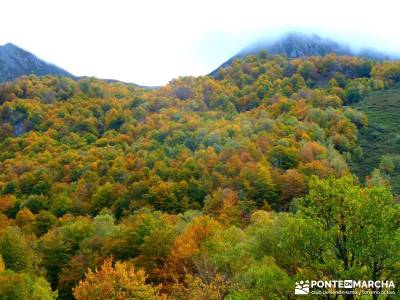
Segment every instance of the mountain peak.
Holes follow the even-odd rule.
[[[389,60],[395,58],[370,48],[365,48],[358,51],[353,50],[348,45],[339,43],[329,38],[323,37],[314,33],[288,32],[280,36],[273,38],[269,36],[256,42],[251,44],[232,57],[211,73],[209,74],[215,77],[218,73],[218,69],[229,66],[235,59],[258,53],[262,51],[266,51],[270,54],[277,55],[284,55],[290,58],[297,58],[311,56],[324,56],[331,53],[341,56],[357,56],[373,60]]]
[[[70,77],[74,77],[72,74],[52,64],[46,62],[40,59],[33,54],[19,47],[12,43],[7,43],[0,47],[0,82],[11,81],[16,79],[24,75],[35,75],[39,76],[52,75],[58,75]]]
[[[340,44],[328,38],[324,38],[317,34],[313,33],[309,34],[297,32],[288,32],[277,39],[265,38],[254,43],[239,52],[239,56],[258,53],[263,50],[267,50],[270,54],[281,54],[285,55],[289,58],[296,58],[306,56],[322,56],[331,53],[335,53],[338,55],[354,55],[349,46],[342,44]]]
[[[0,46],[0,54],[3,53],[8,53],[16,51],[24,51],[28,53],[30,52],[28,52],[14,44],[9,42],[10,43],[3,44],[5,45]]]
[[[3,44],[5,45],[0,46],[0,48],[19,48],[17,46],[12,43],[8,42],[10,43]]]

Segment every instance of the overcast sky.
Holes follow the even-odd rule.
[[[2,0],[0,4],[0,45],[10,42],[20,46],[46,60],[62,67],[76,75],[84,75],[116,79],[146,85],[163,85],[176,76],[207,74],[240,50],[261,37],[267,37],[289,29],[305,30],[338,40],[385,50],[400,53],[400,2],[395,0],[365,1],[337,0],[333,1],[313,0],[292,1],[282,0],[265,1],[247,0],[240,1],[230,0],[147,0],[143,1],[123,0]]]

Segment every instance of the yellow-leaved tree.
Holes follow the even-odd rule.
[[[146,300],[161,300],[166,298],[158,293],[160,288],[146,283],[147,276],[143,270],[136,270],[132,264],[128,262],[123,262],[117,261],[113,267],[113,263],[112,258],[107,258],[99,270],[93,271],[89,269],[84,280],[80,281],[78,285],[73,290],[73,294],[77,300],[121,300],[125,299]]]

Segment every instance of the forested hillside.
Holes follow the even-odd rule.
[[[386,95],[400,80],[400,62],[373,62],[362,58],[333,55],[293,59],[261,52],[235,61],[212,76],[179,78],[158,89],[146,90],[133,86],[87,78],[77,81],[64,77],[24,77],[0,86],[0,289],[13,299],[86,299],[292,299],[295,282],[307,278],[347,278],[393,280],[399,286],[400,211],[384,172],[354,172],[363,175],[360,181],[352,172],[365,162],[358,138],[368,128],[368,116],[356,108],[373,95]]]

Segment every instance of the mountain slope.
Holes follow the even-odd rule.
[[[305,56],[322,56],[331,53],[335,53],[339,55],[348,55],[352,54],[351,50],[346,46],[333,41],[329,39],[324,39],[317,35],[307,35],[296,33],[290,33],[275,41],[271,41],[267,40],[255,43],[247,47],[240,52],[239,55],[253,54],[263,50],[265,50],[272,54],[283,54],[290,58],[295,58]]]
[[[281,54],[286,56],[289,58],[295,58],[311,56],[324,56],[330,53],[334,53],[340,56],[358,56],[364,58],[375,60],[387,60],[392,58],[384,53],[381,53],[372,49],[363,49],[359,51],[353,51],[349,46],[339,43],[327,38],[323,38],[315,34],[310,34],[312,35],[291,32],[284,35],[277,39],[265,39],[252,44],[242,50],[224,63],[217,69],[210,73],[210,75],[215,76],[220,68],[229,66],[235,59],[258,53],[262,51],[266,51],[271,54],[277,55]]]
[[[400,110],[400,88],[386,90],[373,92],[361,101],[354,105],[354,107],[366,114],[369,120],[369,126],[360,130],[359,135],[359,144],[363,151],[363,160],[353,164],[352,168],[355,173],[362,179],[369,175],[374,169],[378,169],[387,176],[395,193],[400,194],[400,166],[397,161],[400,157],[400,122],[399,118]]]
[[[58,75],[70,77],[74,77],[72,74],[54,65],[48,63],[40,59],[31,53],[10,43],[0,46],[0,82],[11,81],[16,79],[24,75],[31,75],[31,74],[39,76],[50,75]]]

